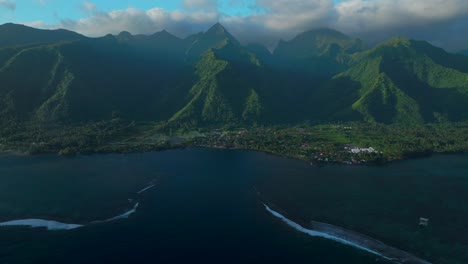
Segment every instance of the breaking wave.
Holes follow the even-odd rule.
[[[11,227],[25,226],[33,228],[45,228],[50,231],[67,230],[77,229],[82,227],[100,223],[104,223],[122,219],[128,219],[131,215],[135,213],[140,203],[136,203],[132,209],[120,215],[105,220],[91,221],[89,225],[71,224],[58,222],[56,221],[40,219],[28,219],[16,220],[4,222],[0,222],[0,227],[4,227],[13,226]]]
[[[334,236],[326,233],[313,230],[305,228],[298,224],[287,218],[281,214],[271,209],[271,208],[264,204],[265,208],[269,212],[274,216],[280,219],[288,225],[301,232],[314,237],[319,237],[331,240],[338,242],[342,244],[348,245],[353,247],[370,253],[384,258],[389,259],[378,252],[375,251],[358,244],[352,242],[339,237]]]

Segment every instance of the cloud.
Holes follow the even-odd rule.
[[[464,0],[346,0],[336,4],[331,0],[257,0],[255,7],[264,11],[260,14],[256,14],[245,17],[233,17],[225,18],[226,24],[232,28],[243,40],[258,40],[271,46],[274,38],[289,38],[300,32],[319,27],[327,27],[336,29],[350,35],[360,37],[372,43],[383,41],[396,35],[427,40],[434,44],[450,50],[468,49],[468,19],[468,1]]]
[[[48,25],[48,27],[63,27],[86,35],[97,36],[118,32],[126,30],[136,34],[148,34],[165,29],[177,35],[183,36],[205,30],[214,23],[219,21],[242,42],[260,42],[272,48],[280,38],[287,39],[303,31],[321,27],[330,27],[374,43],[385,40],[396,35],[427,40],[437,45],[450,50],[468,49],[468,10],[468,0],[344,0],[337,4],[332,0],[230,0],[229,4],[238,5],[249,5],[255,13],[244,16],[232,16],[220,13],[217,0],[184,0],[180,10],[170,11],[159,8],[144,10],[133,8],[104,12],[97,10],[95,6],[88,2],[88,17],[77,20],[63,20],[57,25]]]
[[[213,11],[217,9],[218,1],[216,0],[185,0],[182,2],[182,6],[187,9],[204,10],[208,10]]]
[[[0,8],[2,8],[2,7],[10,10],[13,11],[16,9],[16,3],[14,1],[8,0],[0,0]]]
[[[378,31],[383,29],[408,27],[417,27],[446,22],[460,17],[468,15],[468,1],[464,0],[414,0],[410,1],[396,0],[391,1],[385,0],[375,0],[371,1],[357,0],[351,0],[338,4],[336,7],[339,17],[337,24],[340,28],[353,32],[369,32]]]
[[[92,11],[96,10],[96,6],[95,4],[88,1],[84,1],[83,6],[86,10],[91,11]]]
[[[420,38],[436,43],[449,49],[456,49],[463,46],[468,47],[468,38],[458,39],[460,34],[466,36],[468,25],[468,1],[464,0],[414,0],[410,1],[400,0],[374,0],[370,1],[362,0],[347,0],[335,6],[338,14],[338,19],[333,26],[349,34],[354,34],[375,42],[396,35],[400,35],[412,38]]]
[[[183,36],[195,32],[204,30],[218,19],[218,12],[183,12],[178,10],[172,11],[168,11],[161,8],[154,8],[146,11],[134,8],[128,8],[124,10],[117,10],[106,13],[95,9],[93,15],[89,17],[77,20],[62,20],[58,26],[90,36],[101,36],[109,33],[116,34],[122,31],[128,31],[134,34],[149,34],[166,29],[167,30]]]

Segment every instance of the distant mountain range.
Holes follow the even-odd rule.
[[[118,117],[132,120],[151,121],[165,121],[174,126],[197,126],[230,123],[253,124],[272,124],[310,122],[356,121],[391,123],[420,123],[468,120],[468,56],[452,54],[423,41],[394,38],[373,48],[368,48],[363,42],[331,29],[319,29],[305,32],[289,41],[281,41],[273,52],[258,44],[244,46],[221,25],[217,24],[207,31],[181,39],[165,31],[149,35],[132,35],[128,32],[96,38],[89,38],[67,30],[41,30],[14,24],[0,25],[0,122],[58,122],[71,123],[104,120]]]

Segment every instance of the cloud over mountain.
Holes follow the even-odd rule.
[[[182,36],[204,30],[216,22],[221,22],[237,37],[243,42],[262,42],[272,48],[280,37],[287,39],[305,30],[322,27],[330,27],[367,40],[372,43],[384,40],[395,35],[399,35],[411,38],[424,39],[450,50],[466,49],[468,45],[468,38],[464,37],[468,34],[468,0],[344,0],[338,3],[331,0],[256,0],[250,6],[252,13],[245,15],[229,15],[222,13],[219,9],[219,1],[211,0],[185,0],[179,9],[171,11],[156,7],[148,10],[142,10],[134,8],[105,12],[94,9],[84,18],[76,20],[63,20],[57,25],[43,25],[43,27],[63,27],[86,35],[97,36],[126,30],[136,34],[141,33],[147,34],[165,29],[177,35]],[[237,0],[229,3],[234,4],[246,4],[253,1],[241,1]]]

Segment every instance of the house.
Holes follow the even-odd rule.
[[[378,153],[378,151],[372,147],[364,148],[354,147],[356,148],[353,148],[349,149],[349,152],[354,154],[363,153]]]

